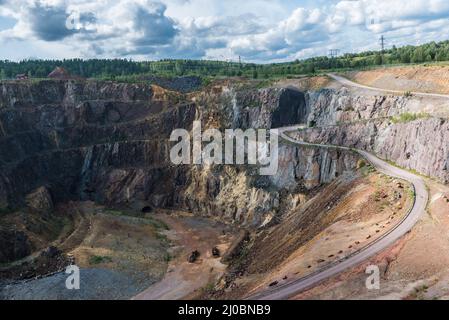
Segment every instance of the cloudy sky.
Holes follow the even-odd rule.
[[[0,0],[0,59],[18,60],[29,58],[131,58],[136,60],[169,58],[216,59],[222,60],[229,59],[237,60],[240,55],[244,61],[259,62],[274,62],[300,59],[318,55],[326,55],[330,49],[339,49],[343,52],[356,52],[379,48],[378,39],[382,33],[387,39],[387,45],[417,44],[449,39],[449,0],[358,0],[349,1],[327,0],[163,0]]]

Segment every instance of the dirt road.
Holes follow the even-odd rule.
[[[395,243],[400,238],[408,232],[417,222],[425,210],[428,200],[428,193],[424,182],[422,178],[409,172],[393,166],[371,154],[361,150],[354,150],[357,152],[374,166],[378,171],[390,176],[402,179],[409,182],[413,185],[415,192],[415,201],[411,210],[397,226],[380,238],[361,249],[329,266],[328,268],[318,271],[300,279],[285,284],[255,295],[248,297],[248,299],[261,299],[265,300],[286,299],[325,280],[342,272],[349,268],[354,267]],[[282,138],[295,144],[327,148],[334,148],[346,150],[353,150],[346,147],[313,144],[296,140],[287,135],[288,131],[295,130],[295,127],[279,128],[279,133]],[[296,129],[303,127],[297,126]]]
[[[371,90],[388,93],[400,94],[404,94],[404,91],[387,89],[378,88],[360,84],[338,75],[329,72],[328,76],[340,83],[344,85],[355,87],[363,89]],[[449,98],[449,95],[443,94],[430,93],[418,92],[410,92],[412,95],[426,97],[445,98]]]

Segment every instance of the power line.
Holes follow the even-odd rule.
[[[329,56],[330,58],[334,58],[338,57],[338,56],[340,53],[340,49],[330,49],[329,52]]]

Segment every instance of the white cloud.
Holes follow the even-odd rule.
[[[0,4],[0,15],[14,18],[17,22],[11,29],[0,31],[0,41],[5,44],[21,41],[35,47],[38,54],[49,51],[59,53],[63,57],[70,55],[84,57],[131,57],[141,59],[151,59],[177,57],[196,58],[208,57],[222,59],[228,57],[236,58],[239,54],[246,60],[264,62],[285,60],[325,54],[329,48],[339,48],[343,52],[377,47],[377,37],[382,33],[397,45],[421,41],[445,39],[449,25],[449,0],[416,0],[407,2],[400,0],[388,0],[320,1],[320,7],[298,0],[296,7],[281,1],[255,0],[231,0],[227,1],[211,0],[105,0],[98,1],[78,0],[3,0]],[[83,27],[76,30],[65,29],[65,17],[74,11],[80,12]],[[12,53],[10,59],[20,58]]]

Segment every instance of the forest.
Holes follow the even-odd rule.
[[[182,76],[219,77],[246,77],[256,79],[268,79],[276,77],[280,77],[317,74],[323,72],[351,69],[365,69],[382,65],[405,64],[413,64],[449,61],[449,41],[433,42],[417,46],[392,47],[383,51],[370,51],[354,54],[347,53],[337,57],[331,57],[323,56],[282,63],[259,64],[205,60],[179,60],[167,59],[156,61],[135,61],[128,59],[95,59],[33,60],[12,61],[0,60],[0,79],[14,79],[17,74],[26,74],[30,78],[44,78],[57,66],[65,68],[69,73],[86,78],[132,81],[142,79],[146,76],[158,76],[169,77]]]

